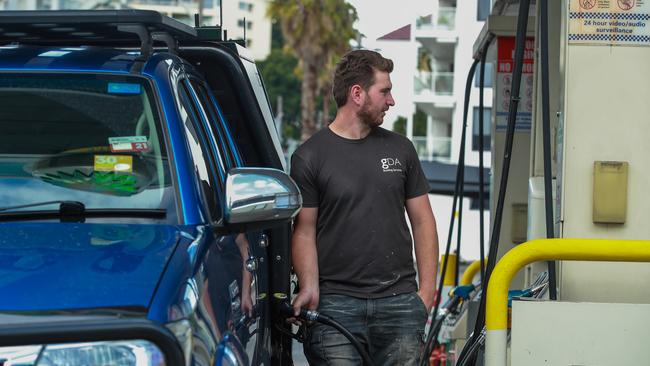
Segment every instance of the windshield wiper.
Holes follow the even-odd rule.
[[[0,208],[0,221],[8,221],[34,219],[43,219],[58,218],[63,222],[84,222],[86,218],[93,217],[131,217],[154,218],[166,218],[166,209],[131,209],[121,208],[111,209],[107,208],[93,209],[86,209],[84,203],[77,201],[64,201],[60,200],[35,203],[24,205],[4,207]],[[59,203],[59,210],[32,211],[10,211],[17,209],[35,207]]]
[[[54,200],[56,201],[52,201],[40,202],[23,205],[0,207],[0,212],[6,211],[10,211],[16,209],[35,207],[42,206],[59,203],[59,211],[74,212],[79,212],[83,213],[85,210],[85,206],[82,202],[76,201]]]

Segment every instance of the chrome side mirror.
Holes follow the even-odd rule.
[[[224,217],[227,224],[238,224],[275,222],[287,221],[293,218],[298,212],[302,204],[302,198],[295,182],[284,172],[280,170],[267,168],[233,168],[228,172],[226,180]]]

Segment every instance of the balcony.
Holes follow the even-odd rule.
[[[440,29],[451,30],[455,29],[455,24],[456,8],[439,8],[437,19],[437,28]]]
[[[435,137],[431,138],[414,136],[412,140],[418,154],[420,160],[425,160],[429,161],[433,160],[444,161],[449,161],[451,156],[451,137]]]
[[[452,7],[442,7],[438,9],[437,17],[435,17],[436,21],[433,21],[434,17],[431,15],[420,17],[416,20],[416,30],[455,30],[455,23],[456,9]]]
[[[414,76],[414,91],[416,95],[431,93],[436,96],[449,96],[453,95],[453,88],[454,76],[453,72],[444,72],[426,73],[424,72],[419,75]]]

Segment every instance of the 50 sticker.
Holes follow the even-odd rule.
[[[124,155],[94,155],[94,171],[101,171],[128,172],[132,172],[133,159],[132,156]]]

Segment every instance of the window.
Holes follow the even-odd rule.
[[[219,179],[215,176],[214,169],[216,167],[214,155],[209,150],[205,131],[201,128],[202,124],[199,115],[192,102],[192,97],[190,92],[184,83],[180,83],[179,88],[180,102],[179,109],[185,130],[187,140],[193,160],[195,172],[200,185],[198,189],[205,205],[203,206],[209,211],[211,221],[215,221],[221,217],[220,205],[218,201],[217,193],[221,185]],[[223,175],[220,180],[223,181]]]
[[[218,149],[225,158],[226,166],[227,169],[242,165],[241,158],[238,150],[229,131],[228,126],[225,120],[218,104],[206,87],[199,81],[192,79],[190,83],[198,98],[202,106],[204,106],[209,122],[208,124],[213,134],[218,141]]]
[[[239,19],[238,22],[238,27],[242,28],[246,27],[245,28],[249,30],[252,29],[252,25],[253,25],[252,21],[247,21],[244,19]]]
[[[493,86],[493,64],[494,63],[486,62],[485,66],[485,70],[484,87],[487,88],[492,88]],[[474,77],[474,86],[476,87],[480,87],[480,63],[476,66],[476,71]]]
[[[25,74],[14,73],[0,75],[0,182],[0,206],[14,206],[55,199],[82,202],[88,209],[166,209],[169,217],[174,208],[174,194],[163,130],[157,105],[148,81],[141,77],[121,75],[59,74]],[[15,194],[17,186],[29,194]]]
[[[489,0],[477,0],[477,21],[483,21],[487,20],[491,10],[491,1]]]
[[[251,12],[253,8],[253,5],[254,4],[243,1],[240,1],[238,5],[240,10],[243,10]]]
[[[483,134],[483,150],[487,151],[491,150],[491,141],[490,137],[491,123],[491,108],[484,108],[484,114],[483,119],[484,123]],[[475,152],[479,150],[479,108],[475,106],[473,110],[472,137],[472,148]]]

